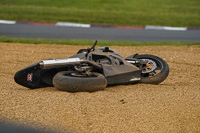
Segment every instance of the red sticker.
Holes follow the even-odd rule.
[[[32,81],[32,75],[34,74],[30,73],[32,74],[28,74],[27,77],[27,81]]]

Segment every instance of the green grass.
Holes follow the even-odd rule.
[[[68,45],[77,45],[92,46],[95,40],[70,40],[46,39],[31,39],[23,38],[5,37],[0,37],[0,42],[9,43],[17,43],[34,44],[51,44]],[[137,42],[119,41],[103,41],[99,40],[98,42],[98,46],[185,46],[196,45],[200,45],[200,42]]]
[[[0,0],[0,19],[12,20],[25,21],[48,22],[52,22],[52,23],[60,21],[69,22],[83,23],[96,24],[121,25],[134,26],[157,25],[168,26],[200,26],[200,0],[149,0],[151,1],[143,0],[81,0],[58,0],[54,1],[50,0]]]

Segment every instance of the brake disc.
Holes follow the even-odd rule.
[[[142,67],[142,73],[144,73],[144,74],[153,72],[157,67],[156,63],[152,60],[148,59],[139,59],[142,60],[144,63],[145,61],[145,66]]]

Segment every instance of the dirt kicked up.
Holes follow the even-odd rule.
[[[16,84],[13,79],[15,72],[29,65],[41,60],[51,58],[66,58],[74,54],[81,48],[88,48],[85,46],[74,46],[52,45],[24,44],[18,44],[0,43],[0,120],[5,123],[12,123],[44,130],[53,130],[59,132],[73,131],[87,133],[158,133],[165,132],[169,133],[200,132],[200,46],[160,46],[126,47],[112,46],[111,48],[115,49],[121,52],[124,57],[135,53],[144,54],[153,54],[165,59],[169,63],[170,71],[169,77],[165,81],[158,85],[135,84],[133,85],[122,85],[109,87],[105,90],[91,93],[86,92],[72,93],[59,91],[54,87],[31,90]]]

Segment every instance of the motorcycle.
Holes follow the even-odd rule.
[[[131,55],[124,59],[119,52],[108,47],[99,47],[95,49],[97,42],[96,40],[92,47],[87,49],[81,49],[74,55],[68,58],[64,59],[49,59],[40,61],[25,68],[17,72],[14,77],[15,82],[25,87],[32,89],[48,87],[55,87],[59,90],[72,92],[83,91],[96,91],[105,89],[107,86],[125,84],[143,83],[148,84],[158,84],[165,80],[169,73],[169,68],[168,64],[164,60],[159,57],[152,55],[143,55],[135,54]]]

